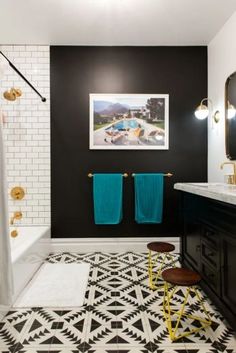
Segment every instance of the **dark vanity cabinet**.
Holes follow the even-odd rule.
[[[236,238],[229,235],[225,235],[222,240],[221,247],[222,245],[222,293],[221,293],[223,301],[227,304],[235,316],[235,322],[236,320]]]
[[[197,216],[196,215],[196,210],[198,207],[198,199],[196,198],[192,200],[187,193],[183,198],[184,212],[184,220],[183,224],[184,228],[184,236],[182,239],[182,256],[184,260],[187,259],[188,261],[196,270],[200,271],[200,249],[201,229],[201,225]]]
[[[197,270],[202,275],[202,287],[234,329],[236,329],[236,206],[185,192],[181,192],[182,196],[183,234],[181,241],[181,256],[183,265]]]

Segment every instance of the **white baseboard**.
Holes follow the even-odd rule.
[[[180,252],[180,237],[151,237],[129,238],[120,238],[114,237],[112,238],[52,238],[49,245],[51,253],[60,252],[76,252],[80,253],[95,252],[123,252],[130,251],[139,252],[143,252],[147,251],[147,243],[155,241],[169,242],[175,246],[175,252],[178,253]]]
[[[0,305],[0,321],[2,321],[5,316],[11,308],[11,306],[4,306]]]

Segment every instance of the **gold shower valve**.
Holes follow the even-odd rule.
[[[20,200],[24,198],[25,194],[25,192],[23,188],[19,186],[15,186],[17,187],[12,188],[10,193],[11,197],[15,200]]]

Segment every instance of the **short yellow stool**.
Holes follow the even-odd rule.
[[[174,259],[174,255],[169,253],[175,250],[175,246],[169,243],[163,242],[152,242],[147,244],[147,247],[149,251],[148,254],[148,269],[149,281],[149,285],[151,289],[155,289],[158,287],[157,284],[159,278],[160,278],[163,267],[167,264],[167,260],[170,259],[173,263]],[[157,254],[153,255],[153,252]]]
[[[165,282],[164,286],[164,290],[163,309],[167,327],[169,332],[170,338],[173,342],[183,337],[186,337],[193,333],[197,332],[211,325],[211,321],[210,317],[200,296],[196,286],[201,280],[200,274],[189,269],[183,268],[172,268],[163,271],[162,276]],[[185,313],[186,304],[188,303],[188,298],[191,293],[196,295],[198,301],[197,305],[201,308],[203,313],[204,313],[205,317],[200,317]],[[180,310],[171,310],[171,301],[176,291],[180,287],[185,287],[185,295],[183,303],[181,305]],[[189,318],[193,320],[197,320],[199,322],[199,326],[188,331],[178,334],[177,332],[180,326],[181,318]]]

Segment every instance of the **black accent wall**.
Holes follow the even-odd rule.
[[[52,237],[129,237],[152,236],[178,236],[178,194],[173,188],[174,183],[195,181],[202,182],[207,181],[207,122],[195,119],[193,112],[201,99],[207,96],[207,47],[89,47],[51,46],[51,164],[52,216]],[[145,150],[141,151],[129,150],[89,150],[89,93],[144,93],[169,94],[169,150]],[[165,179],[164,216],[162,224],[156,225],[139,225],[134,222],[134,198],[133,181],[131,177],[124,179],[124,217],[121,225],[107,226],[95,225],[93,218],[92,179],[87,177],[88,172],[126,172],[130,174],[140,172],[171,172],[175,176]]]

